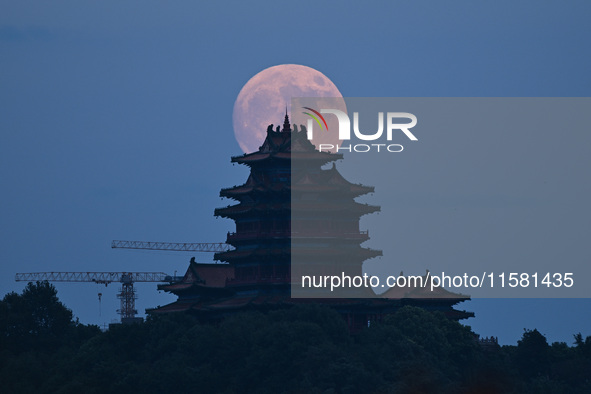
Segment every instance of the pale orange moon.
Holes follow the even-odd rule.
[[[292,123],[294,119],[292,115],[291,100],[295,97],[331,97],[342,98],[341,93],[332,81],[320,72],[307,66],[292,64],[285,64],[268,68],[253,76],[242,88],[235,102],[233,112],[233,126],[236,139],[244,153],[256,152],[262,144],[266,136],[267,125],[273,124],[275,129],[277,125],[282,125],[285,117],[286,107]],[[301,115],[302,108],[296,108],[293,115]],[[315,136],[322,130],[314,130]],[[296,120],[301,120],[301,116],[295,116]]]

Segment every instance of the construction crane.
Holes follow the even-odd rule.
[[[142,318],[136,318],[137,311],[135,308],[135,300],[138,298],[133,285],[136,282],[173,282],[179,279],[162,272],[37,272],[33,273],[16,273],[15,281],[24,281],[28,282],[39,281],[64,282],[90,282],[107,285],[113,282],[117,282],[122,283],[118,297],[121,301],[121,307],[117,311],[121,316],[121,323],[130,323],[136,321]]]
[[[111,248],[138,249],[157,250],[180,251],[203,252],[224,252],[233,248],[225,243],[184,243],[162,242],[136,241],[131,241],[113,240],[111,244]]]

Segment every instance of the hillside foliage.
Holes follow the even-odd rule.
[[[114,326],[104,333],[97,327],[80,324],[59,300],[55,288],[46,282],[28,283],[22,294],[9,293],[0,302],[0,379],[3,393],[100,393],[137,392],[152,393],[175,392],[236,393],[351,393],[368,392],[393,393],[591,393],[591,337],[575,336],[572,346],[562,343],[548,344],[545,337],[536,330],[526,330],[516,346],[482,347],[470,329],[439,314],[412,307],[404,307],[396,313],[358,333],[350,335],[343,319],[331,309],[319,305],[263,313],[252,311],[229,317],[217,324],[200,324],[194,316],[181,314],[153,317],[141,324]]]

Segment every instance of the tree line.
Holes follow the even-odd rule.
[[[114,326],[103,333],[97,326],[80,324],[68,308],[59,301],[55,287],[47,282],[28,283],[22,294],[8,293],[0,302],[0,391],[6,393],[116,393],[120,392],[289,393],[585,393],[591,392],[591,336],[574,335],[573,344],[559,343],[549,344],[544,336],[536,330],[526,330],[515,346],[481,346],[471,329],[436,313],[413,307],[406,307],[356,334],[350,334],[342,317],[330,308],[315,305],[262,313],[253,311],[229,317],[216,324],[204,324],[188,313],[149,317],[145,323]]]

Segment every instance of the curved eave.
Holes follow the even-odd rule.
[[[313,202],[295,202],[290,205],[293,215],[293,216],[300,217],[306,212],[317,213],[322,212],[331,213],[340,213],[362,215],[378,212],[382,209],[378,206],[353,202],[338,203],[327,201],[317,201]]]
[[[290,202],[283,202],[285,203],[261,204],[252,205],[240,204],[234,205],[221,208],[216,208],[214,211],[214,216],[218,216],[222,217],[231,218],[238,216],[255,212],[259,214],[262,212],[268,213],[271,212],[274,214],[281,211],[288,212],[290,211]]]
[[[366,194],[374,192],[374,188],[372,187],[357,185],[347,186],[349,185],[320,184],[302,184],[292,183],[290,189],[293,193],[321,193],[319,192],[328,193],[337,193],[340,195],[344,195],[353,198]]]
[[[256,152],[239,156],[235,156],[231,158],[231,162],[240,164],[251,165],[257,164],[272,159],[276,159],[284,161],[293,161],[291,160],[316,162],[318,164],[323,165],[332,161],[343,159],[343,154],[335,154],[327,152],[309,151],[311,152]]]
[[[220,193],[220,197],[237,199],[243,196],[248,195],[254,193],[266,194],[267,193],[279,193],[283,192],[288,193],[290,192],[290,187],[288,183],[271,183],[266,185],[259,185],[253,186],[245,185],[237,186],[229,188],[221,189]]]
[[[292,212],[295,217],[303,217],[307,212],[316,216],[320,213],[326,213],[334,215],[338,213],[356,216],[361,216],[380,211],[380,207],[366,204],[361,204],[356,202],[347,204],[332,204],[329,202],[320,202],[308,203],[304,205],[300,204],[291,204],[288,202],[273,204],[263,204],[250,205],[240,204],[214,209],[214,216],[233,219],[245,215],[267,213],[271,213],[276,214],[282,212]]]
[[[334,258],[337,253],[348,257],[353,256],[357,258],[361,256],[364,260],[376,257],[382,256],[383,252],[380,250],[366,248],[360,247],[356,249],[343,251],[339,249],[321,248],[297,248],[292,245],[292,248],[296,249],[295,253],[299,256],[304,257],[310,256],[319,258],[326,257]]]
[[[207,286],[203,284],[193,283],[178,283],[180,284],[164,285],[160,285],[157,287],[159,291],[160,290],[172,293],[178,296],[184,294],[198,294],[203,295],[222,294],[226,294],[227,292],[224,287],[214,286]]]
[[[214,259],[221,261],[229,261],[229,259],[245,258],[252,257],[265,257],[290,256],[290,249],[286,248],[278,248],[270,249],[266,248],[264,249],[254,249],[244,250],[236,249],[224,252],[214,254]]]
[[[355,185],[351,186],[324,184],[311,184],[299,185],[286,182],[280,183],[271,183],[267,185],[259,185],[253,186],[247,185],[233,186],[235,187],[221,189],[220,193],[220,197],[236,199],[255,193],[263,194],[272,193],[332,193],[347,197],[354,198],[370,193],[374,193],[374,188],[365,186]]]

